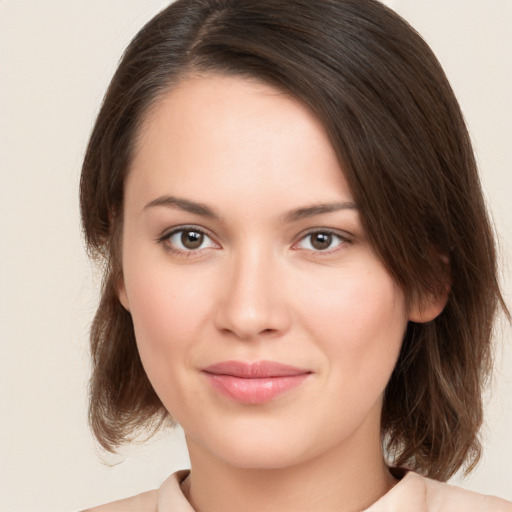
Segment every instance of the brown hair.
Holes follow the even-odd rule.
[[[435,56],[418,34],[401,18],[375,0],[178,0],[152,19],[130,43],[111,82],[92,133],[83,164],[80,193],[82,221],[89,250],[105,262],[102,297],[91,331],[93,373],[90,384],[90,424],[102,447],[112,451],[145,425],[155,429],[169,416],[150,385],[138,355],[131,318],[118,301],[116,287],[121,271],[119,248],[122,221],[123,189],[140,125],[151,106],[180,79],[193,72],[210,72],[255,77],[288,92],[309,106],[323,124],[338,155],[372,246],[408,299],[442,293],[450,282],[449,300],[442,314],[427,324],[408,324],[400,357],[386,390],[382,416],[382,434],[390,464],[411,468],[443,481],[463,465],[471,469],[481,455],[477,434],[482,421],[481,389],[491,365],[490,339],[497,306],[504,306],[496,275],[494,239],[485,208],[471,144],[458,103]]]

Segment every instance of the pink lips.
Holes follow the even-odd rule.
[[[243,404],[261,404],[269,401],[278,396],[298,386],[313,372],[271,361],[258,361],[251,363],[235,361],[226,361],[206,367],[202,370],[213,387],[223,395]]]

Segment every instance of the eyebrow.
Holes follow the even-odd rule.
[[[328,203],[312,205],[311,206],[298,208],[286,213],[282,218],[284,223],[292,223],[310,217],[323,214],[330,213],[346,209],[357,210],[358,208],[356,204],[352,202],[335,202],[333,203]]]
[[[200,203],[186,199],[168,195],[164,195],[151,201],[144,206],[144,210],[153,207],[165,207],[179,209],[194,214],[220,221],[222,217],[218,212],[206,204]],[[358,209],[357,205],[352,202],[345,202],[340,202],[316,204],[310,206],[297,208],[286,213],[281,217],[282,223],[291,223],[318,215],[334,212],[347,209],[354,210]]]
[[[213,209],[207,205],[182,198],[166,195],[164,195],[151,201],[144,206],[144,210],[149,208],[161,206],[183,210],[193,214],[195,214],[217,220],[221,220],[221,216]]]

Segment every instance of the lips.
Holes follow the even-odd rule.
[[[206,367],[202,371],[214,389],[224,396],[243,404],[261,404],[269,401],[300,386],[312,372],[307,370],[271,361],[258,361],[251,363],[236,361],[225,361]]]

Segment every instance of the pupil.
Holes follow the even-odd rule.
[[[181,241],[184,246],[189,249],[196,249],[202,244],[204,236],[203,234],[198,232],[192,231],[184,231],[181,237]]]
[[[324,250],[328,248],[331,244],[332,240],[332,235],[327,233],[318,233],[314,235],[313,236],[312,244],[314,248],[320,250]]]

